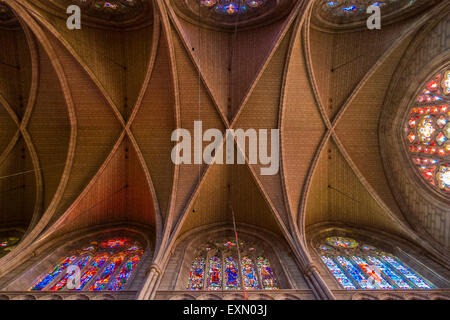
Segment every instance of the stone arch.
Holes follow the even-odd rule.
[[[289,250],[281,238],[271,233],[260,229],[246,225],[239,227],[239,241],[244,241],[253,245],[248,247],[256,248],[254,252],[262,252],[264,257],[269,259],[270,263],[275,275],[279,288],[288,289],[295,287],[286,263],[282,262],[288,254]],[[181,268],[174,281],[175,290],[184,290],[188,279],[192,262],[198,254],[198,250],[209,242],[213,242],[230,237],[230,239],[234,239],[234,234],[232,230],[229,226],[220,225],[212,227],[196,229],[182,236],[175,245],[175,252],[180,251],[178,259],[176,258],[177,252],[172,258],[174,263],[181,263]],[[243,252],[241,247],[241,254]]]
[[[126,286],[132,285],[137,273],[141,274],[145,271],[143,267],[145,261],[152,259],[154,244],[152,239],[151,230],[135,225],[124,225],[111,224],[98,227],[88,228],[68,233],[62,236],[44,243],[39,249],[41,253],[25,262],[27,268],[12,281],[4,290],[23,291],[28,290],[30,285],[43,274],[45,274],[63,258],[69,255],[79,255],[78,251],[82,248],[91,246],[92,241],[96,242],[97,251],[93,251],[88,255],[94,255],[100,251],[100,241],[118,237],[124,237],[130,240],[129,245],[136,243],[144,250],[136,267],[132,274],[127,281]]]

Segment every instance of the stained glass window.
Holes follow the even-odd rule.
[[[352,248],[353,248],[359,245],[358,244],[355,240],[349,238],[341,237],[330,237],[326,239],[328,244],[335,247]]]
[[[89,291],[96,291],[104,289],[109,281],[111,277],[120,266],[122,263],[124,259],[124,255],[123,254],[119,254],[112,257],[111,258],[106,267],[103,271],[97,278],[90,288],[89,287]]]
[[[431,185],[445,194],[450,194],[450,110],[449,106],[450,96],[450,81],[449,79],[450,71],[447,71],[436,74],[425,84],[410,111],[406,120],[405,129],[405,140],[408,145],[411,158],[420,175]]]
[[[99,242],[95,241],[79,250],[76,250],[74,254],[64,258],[46,274],[38,278],[32,286],[30,290],[49,290],[51,291],[72,290],[67,287],[69,280],[72,280],[78,269],[80,274],[79,285],[72,289],[76,291],[87,290],[95,291],[102,290],[121,291],[135,270],[140,260],[143,253],[142,247],[137,243],[132,243],[130,239],[126,238],[113,238],[105,240]],[[78,267],[69,269],[69,266]]]
[[[278,285],[276,277],[269,260],[266,256],[259,254],[263,252],[256,246],[246,241],[239,241],[239,251],[236,241],[226,239],[224,240],[206,244],[199,251],[193,260],[190,269],[188,282],[186,288],[189,290],[244,290],[278,290]],[[239,262],[239,252],[241,257]]]
[[[248,257],[243,257],[242,260],[241,264],[242,268],[243,284],[245,289],[248,290],[253,290],[258,289],[260,288],[257,275],[255,269],[252,259]]]
[[[225,260],[225,287],[227,290],[231,290],[239,288],[239,273],[237,264],[234,258],[232,257],[226,257]]]
[[[324,255],[320,257],[322,260],[333,275],[342,286],[346,289],[356,289],[356,288],[351,281],[345,274],[342,270],[333,260],[333,259],[327,256]]]
[[[189,279],[188,289],[191,290],[201,290],[203,287],[205,268],[205,259],[202,257],[196,257],[193,262],[191,268]]]
[[[208,279],[208,283],[207,286],[208,290],[220,290],[222,289],[221,278],[221,268],[222,270],[221,262],[221,258],[215,256],[210,258],[209,263]]]
[[[8,253],[16,247],[20,239],[18,234],[16,233],[18,232],[11,232],[13,233],[8,233],[0,235],[0,258],[7,254]]]
[[[198,0],[201,6],[208,9],[213,10],[217,13],[225,15],[233,16],[239,14],[243,14],[252,11],[261,7],[265,4],[267,0]]]
[[[69,279],[69,278],[73,277],[76,272],[77,271],[73,270],[70,273],[68,272],[64,275],[62,279],[52,287],[51,286],[50,291],[57,291],[61,290],[66,286]],[[84,268],[92,257],[90,256],[83,256],[85,257],[80,257],[77,263],[76,264],[80,270],[80,271],[84,269]]]
[[[70,265],[77,259],[77,256],[70,256],[63,259],[47,274],[41,279],[43,280],[38,280],[37,284],[31,287],[32,290],[41,290],[44,288],[53,280],[59,275]]]
[[[260,257],[257,257],[257,264],[260,276],[261,281],[264,289],[267,290],[271,290],[276,289],[278,288],[277,283],[277,281],[272,270],[270,263],[268,259],[262,256],[258,256]]]
[[[326,19],[338,23],[347,23],[365,19],[369,16],[367,13],[367,8],[372,5],[380,8],[381,12],[384,16],[406,9],[409,9],[410,7],[423,4],[426,0],[385,0],[381,1],[373,0],[322,0],[319,4],[320,15]]]
[[[356,240],[344,237],[328,237],[317,245],[317,251],[322,261],[340,285],[344,288],[348,290],[362,289],[366,290],[377,289],[389,290],[398,289],[431,289],[432,285],[427,281],[402,263],[399,259],[368,244],[361,244]]]

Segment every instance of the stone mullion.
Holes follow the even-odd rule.
[[[402,289],[394,282],[389,275],[385,273],[382,269],[377,267],[380,270],[381,274],[381,275],[385,280],[386,281],[394,287],[394,289]],[[369,265],[370,260],[368,258],[369,254],[363,254],[364,259]],[[377,255],[374,254],[373,256],[382,262]],[[374,263],[373,266],[375,266]]]
[[[123,262],[122,262],[116,270],[111,274],[110,279],[107,284],[106,287],[110,287],[109,286],[115,278],[121,271],[124,266],[125,266],[128,261],[133,255],[129,253],[130,254],[125,255]],[[107,288],[106,290],[108,290]]]
[[[111,254],[105,262],[104,264],[94,275],[85,285],[82,291],[89,291],[89,287],[93,285],[93,284],[106,268],[114,255],[115,254]]]
[[[222,289],[223,291],[227,290],[225,288],[225,261],[224,256],[225,256],[223,251],[222,250],[220,251],[221,255],[221,260],[222,258],[221,265],[221,283]]]
[[[328,257],[330,257],[336,265],[340,267],[341,271],[346,275],[355,286],[358,289],[363,289],[359,284],[353,277],[346,269],[344,266],[339,263],[334,254],[332,255],[328,255]],[[348,256],[341,254],[338,253],[337,255],[346,258],[348,258]],[[336,279],[333,274],[332,273],[333,278],[335,278]],[[340,283],[339,285],[341,286]]]
[[[387,261],[381,257],[380,258],[381,260],[393,269],[396,273],[398,275],[407,283],[414,289],[419,289],[416,285],[405,276],[396,268]]]
[[[204,279],[203,284],[203,290],[207,291],[207,283],[209,275],[209,270],[210,262],[209,264],[210,255],[207,251],[206,255],[205,262]]]
[[[365,276],[365,277],[367,281],[370,277],[370,275],[363,269],[349,256],[347,256],[347,258],[352,265],[356,268]],[[361,257],[355,254],[351,256],[356,256],[360,258],[362,258]],[[367,290],[371,290],[369,289],[364,289]]]
[[[88,269],[92,263],[95,256],[96,255],[91,255],[91,258],[89,260],[86,264],[84,268],[80,270],[80,280],[83,275]],[[68,287],[65,287],[61,290],[70,290],[66,288]],[[71,289],[70,291],[72,291]]]
[[[263,285],[263,283],[259,266],[258,267],[256,256],[253,252],[252,255],[251,253],[252,261],[256,274],[256,276],[259,282],[260,288],[261,290],[265,289]]]
[[[68,267],[75,265],[79,262],[81,258],[79,257],[76,259],[69,265],[57,276],[46,286],[41,290],[39,291],[49,291],[51,287],[58,283],[67,272]],[[53,270],[55,267],[56,266],[53,266]]]

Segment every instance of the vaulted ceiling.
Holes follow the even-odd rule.
[[[425,209],[426,219],[417,219],[421,209],[405,204],[424,199],[397,194],[393,181],[401,181],[385,171],[387,155],[381,150],[379,132],[380,118],[386,104],[392,80],[424,29],[434,23],[437,12],[443,24],[448,18],[449,5],[440,2],[408,12],[405,19],[394,19],[380,30],[370,30],[352,23],[334,28],[332,24],[326,25],[315,15],[320,1],[277,1],[278,6],[268,6],[266,19],[212,21],[209,11],[197,17],[187,1],[177,6],[171,0],[137,1],[136,7],[108,14],[91,6],[82,7],[82,30],[68,30],[64,6],[77,1],[15,0],[7,3],[17,18],[0,24],[0,125],[0,228],[19,227],[28,231],[18,248],[32,250],[41,240],[88,227],[118,223],[136,223],[154,228],[161,258],[180,235],[201,226],[232,222],[231,204],[237,223],[254,225],[282,235],[289,243],[304,242],[307,228],[322,223],[341,223],[352,227],[379,229],[407,239],[434,252],[433,245],[449,248],[449,234],[433,225],[433,213],[440,209],[444,225],[449,226],[449,198]],[[272,176],[260,175],[261,165],[248,164],[238,165],[174,165],[171,160],[173,129],[184,128],[193,133],[195,120],[203,121],[203,129],[216,128],[225,133],[225,129],[280,129],[281,146],[280,171]],[[0,262],[12,267],[16,258],[6,256]],[[437,27],[437,34],[446,39],[445,27]],[[442,50],[448,52],[448,40],[444,40]]]

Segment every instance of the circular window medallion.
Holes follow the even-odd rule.
[[[328,244],[335,247],[348,248],[354,248],[358,246],[358,242],[355,240],[350,238],[340,237],[327,237],[326,240]]]
[[[434,0],[384,0],[380,1],[372,0],[319,0],[314,8],[315,16],[322,25],[337,26],[360,24],[364,24],[373,13],[373,11],[368,12],[368,8],[371,6],[379,7],[383,24],[392,18],[398,18],[407,17],[406,13],[420,9],[423,11],[423,6],[432,4]]]
[[[409,112],[405,125],[405,140],[409,148],[409,153],[414,165],[424,180],[435,188],[448,195],[450,194],[450,110],[449,106],[450,94],[450,70],[446,70],[434,76],[424,85]]]

